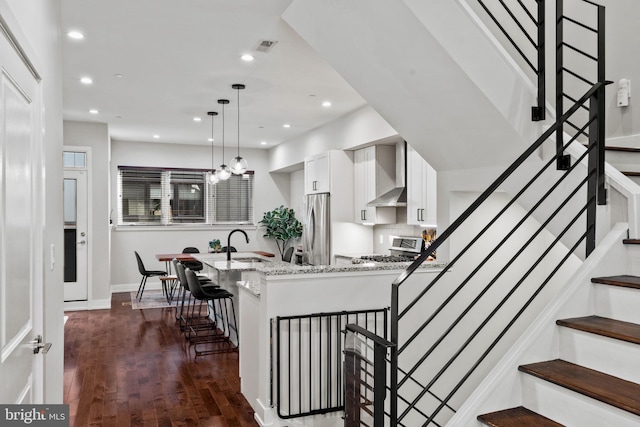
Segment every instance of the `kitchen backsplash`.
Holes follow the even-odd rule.
[[[374,239],[374,253],[381,254],[387,254],[391,246],[391,236],[413,236],[417,237],[421,236],[422,228],[423,227],[405,224],[407,221],[406,208],[396,208],[396,224],[380,225],[376,225],[373,227]]]

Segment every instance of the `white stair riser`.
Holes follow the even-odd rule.
[[[626,342],[590,333],[559,326],[560,330],[560,358],[570,362],[633,382],[640,383],[640,370],[637,363],[640,359],[640,345]]]
[[[640,290],[631,288],[598,284],[594,284],[594,314],[604,317],[635,323],[640,323]]]
[[[570,427],[637,427],[640,423],[640,417],[601,402],[527,374],[521,373],[523,383],[523,406],[528,408],[555,421]]]
[[[606,160],[607,162],[621,171],[640,171],[640,153],[634,153],[618,151],[608,150],[606,152]]]
[[[626,252],[627,271],[626,273],[631,275],[640,276],[640,245],[634,244],[629,244],[625,245]],[[640,293],[640,290],[637,291]]]

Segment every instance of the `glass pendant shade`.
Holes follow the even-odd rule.
[[[225,153],[224,155],[225,149],[225,105],[229,104],[229,99],[219,99],[217,102],[222,105],[222,155],[224,160]],[[231,172],[228,166],[222,163],[217,170],[217,176],[220,180],[224,181],[229,179],[231,175]]]
[[[240,156],[240,115],[239,94],[241,90],[245,89],[246,86],[243,84],[233,84],[232,88],[237,90],[237,131],[237,156],[233,158],[230,162],[230,172],[236,175],[241,175],[245,173],[248,165],[246,160]]]
[[[231,171],[229,167],[225,164],[221,164],[217,173],[218,178],[223,181],[229,179],[231,175]]]
[[[208,181],[212,184],[215,184],[220,181],[220,178],[218,176],[216,171],[215,170],[211,170],[213,171],[207,173],[208,177]]]
[[[240,175],[245,173],[247,169],[247,161],[243,158],[238,156],[233,158],[230,163],[230,169],[233,174]]]

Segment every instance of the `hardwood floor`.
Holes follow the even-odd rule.
[[[112,308],[108,310],[80,311],[66,313],[69,317],[65,327],[64,402],[70,405],[71,426],[186,426],[241,427],[258,425],[253,418],[253,411],[241,392],[238,368],[238,352],[201,356],[194,362],[193,352],[174,323],[174,308],[134,310],[130,308],[128,292],[112,295]]]

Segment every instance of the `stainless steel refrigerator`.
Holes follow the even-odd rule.
[[[306,196],[305,207],[305,213],[303,225],[303,242],[304,262],[313,265],[330,265],[330,197],[329,193],[320,193]]]

